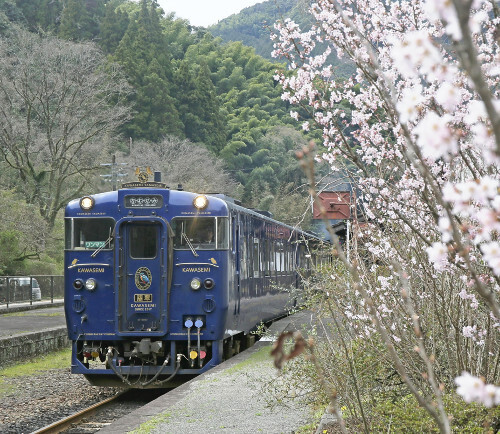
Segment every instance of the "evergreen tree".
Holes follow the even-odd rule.
[[[169,85],[162,76],[162,70],[156,59],[153,59],[148,67],[148,69],[143,79],[143,84],[137,94],[137,99],[136,106],[142,107],[141,111],[137,114],[131,127],[135,127],[134,136],[156,141],[168,135],[174,135],[181,138],[184,138],[184,127],[176,108],[176,100],[168,93]]]
[[[160,10],[156,0],[141,0],[140,9],[136,17],[131,17],[128,28],[115,53],[115,59],[123,65],[131,83],[136,90],[134,101],[137,114],[131,122],[126,126],[125,131],[128,135],[134,138],[146,138],[150,140],[157,141],[167,134],[172,134],[184,137],[184,127],[177,111],[172,89],[173,69],[172,63],[160,21]]]
[[[28,25],[31,30],[36,30],[40,29],[47,30],[55,30],[57,26],[57,20],[61,13],[64,4],[60,1],[48,0],[16,0],[17,7],[21,10]]]
[[[125,0],[113,0],[106,4],[105,15],[100,25],[99,44],[104,51],[108,53],[112,53],[116,50],[128,27],[129,23],[129,19],[128,14],[116,8],[120,4]]]
[[[91,38],[91,33],[89,28],[90,18],[83,0],[65,0],[61,16],[61,20],[58,35],[62,38],[74,41],[77,41]]]
[[[216,93],[216,90],[210,78],[210,71],[207,64],[203,64],[199,69],[195,82],[196,88],[191,97],[190,112],[194,115],[193,122],[186,126],[186,134],[192,141],[205,143],[207,147],[217,153],[224,147],[226,135],[225,130],[225,121],[223,117],[219,100]]]
[[[196,115],[191,112],[194,105],[193,102],[193,97],[196,91],[197,86],[195,82],[195,78],[188,62],[184,60],[178,63],[178,67],[174,70],[174,80],[176,101],[179,115],[184,125],[185,136],[191,140],[196,142],[197,140],[193,138],[193,131],[196,127]]]

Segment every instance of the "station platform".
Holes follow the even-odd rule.
[[[16,362],[29,359],[48,352],[63,348],[69,345],[63,304],[63,300],[54,300],[54,302],[46,301],[28,303],[11,303],[8,307],[4,304],[0,306],[0,368]]]
[[[272,389],[276,386],[281,373],[274,367],[270,353],[274,338],[265,338],[243,352],[124,417],[101,429],[98,433],[111,434],[120,434],[133,431],[153,433],[173,433],[188,432],[192,434],[221,433],[235,433],[250,434],[262,432],[267,434],[296,432],[313,422],[313,410],[298,395],[296,399],[279,402],[278,398],[273,399]],[[283,331],[309,330],[315,322],[315,316],[309,311],[302,311],[274,323],[266,335],[277,336]],[[294,391],[288,390],[289,395]]]
[[[29,303],[11,303],[7,309],[6,304],[0,305],[0,338],[4,338],[15,335],[35,333],[45,329],[60,328],[58,327],[66,328],[63,300],[55,300],[53,303],[45,301]]]

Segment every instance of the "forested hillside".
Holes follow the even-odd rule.
[[[291,116],[288,104],[281,99],[282,89],[275,79],[276,70],[286,67],[257,55],[254,49],[240,42],[225,43],[206,29],[193,27],[186,21],[164,13],[155,0],[0,0],[1,75],[12,79],[0,82],[2,105],[10,107],[0,113],[2,124],[8,126],[0,136],[2,154],[0,182],[3,190],[12,190],[24,206],[35,207],[46,224],[48,233],[59,225],[58,215],[67,200],[86,191],[111,188],[101,183],[102,164],[110,161],[112,154],[121,162],[149,165],[163,172],[171,184],[184,182],[184,188],[203,189],[199,181],[204,178],[206,191],[218,190],[240,198],[245,205],[272,211],[278,219],[295,223],[302,219],[305,192],[297,188],[304,183],[304,176],[296,164],[295,151],[308,141]],[[182,175],[172,167],[172,147],[203,155],[207,165],[193,157],[198,164]],[[276,4],[285,12],[294,9],[280,1],[261,3],[263,20],[272,21],[277,17]],[[48,249],[42,235],[39,243],[10,250],[33,253],[36,258]],[[269,45],[266,33],[257,31],[252,40],[257,47],[261,36]],[[32,93],[16,94],[18,87],[29,88]],[[75,86],[78,91],[73,102],[67,100]],[[8,226],[14,233],[23,229]],[[20,253],[13,259],[23,259]]]
[[[245,45],[253,47],[257,54],[269,60],[273,60],[271,53],[273,50],[273,44],[270,38],[270,30],[276,21],[285,18],[293,18],[300,22],[304,22],[306,15],[302,12],[306,6],[304,0],[273,0],[266,1],[244,9],[239,14],[234,14],[220,21],[215,25],[209,27],[209,30],[214,36],[219,37],[225,42],[236,41],[240,41]]]
[[[279,20],[284,21],[289,18],[299,25],[302,30],[309,30],[312,24],[312,16],[307,12],[311,2],[304,0],[268,0],[245,9],[222,20],[208,29],[214,36],[219,37],[225,42],[241,41],[245,45],[253,47],[257,54],[273,62],[278,62],[272,55],[274,48],[270,36],[274,23]],[[353,63],[345,59],[339,60],[334,51],[328,58],[328,63],[335,68],[336,75],[346,77],[353,73]],[[319,50],[315,50],[312,54],[324,52],[324,46],[319,42]]]

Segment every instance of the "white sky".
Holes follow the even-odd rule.
[[[245,8],[264,1],[265,0],[158,0],[159,4],[166,13],[175,12],[176,16],[180,18],[187,19],[192,25],[199,26],[208,26],[216,23],[220,20],[238,12]]]

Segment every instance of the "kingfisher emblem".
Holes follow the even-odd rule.
[[[152,275],[150,271],[147,267],[141,267],[136,271],[135,276],[135,283],[138,289],[143,290],[147,290],[151,286],[152,280]]]
[[[146,167],[145,171],[141,171],[141,168],[137,167],[135,171],[135,175],[136,175],[139,181],[139,182],[144,183],[148,182],[149,178],[149,177],[153,175],[153,173],[150,167]]]

